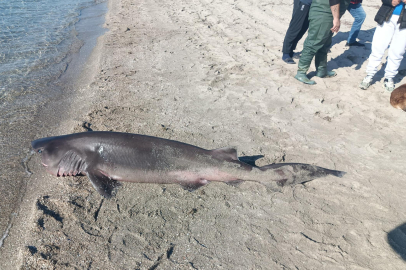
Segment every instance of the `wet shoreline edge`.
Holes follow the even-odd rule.
[[[29,141],[40,136],[47,136],[52,133],[57,134],[67,132],[71,132],[72,128],[64,124],[73,118],[76,119],[82,114],[75,108],[76,101],[83,98],[83,92],[76,89],[85,89],[92,80],[96,72],[88,69],[97,66],[100,43],[99,39],[109,30],[106,27],[105,17],[108,11],[109,0],[82,9],[75,26],[77,38],[83,42],[79,50],[68,56],[69,58],[66,69],[62,75],[51,85],[58,88],[58,94],[46,101],[41,108],[36,111],[32,124],[38,126],[31,133],[26,135],[27,146],[23,145],[24,149],[28,147]],[[25,234],[29,225],[29,219],[33,201],[38,191],[51,185],[44,183],[34,183],[31,176],[25,176],[21,181],[19,193],[16,197],[15,202],[16,202],[10,215],[6,230],[1,232],[1,238],[0,255],[1,259],[0,268],[7,269],[11,266],[20,265],[21,254],[17,250],[21,250],[24,244]],[[21,161],[16,167],[22,164],[24,159],[30,159],[28,151],[26,157],[20,156]],[[49,126],[48,130],[43,128]]]

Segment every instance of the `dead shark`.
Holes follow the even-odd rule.
[[[189,190],[193,190],[205,185],[212,181],[219,181],[234,184],[243,181],[256,181],[268,186],[277,184],[281,186],[302,183],[324,176],[331,175],[342,177],[346,172],[327,169],[308,164],[294,163],[284,163],[267,165],[262,167],[252,166],[239,160],[236,149],[230,148],[224,148],[208,150],[180,142],[161,138],[137,134],[97,131],[36,139],[31,143],[34,150],[41,154],[42,163],[48,172],[56,176],[66,176],[86,174],[94,187],[100,194],[108,198],[112,196],[114,188],[118,185],[117,181],[148,183],[170,184],[177,183]]]

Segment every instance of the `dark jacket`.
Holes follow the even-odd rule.
[[[382,0],[382,5],[378,11],[375,17],[375,21],[380,25],[381,25],[385,22],[389,21],[395,8],[395,7],[392,6],[392,0]],[[402,9],[398,22],[400,24],[399,29],[401,29],[406,28],[406,14],[405,9]]]

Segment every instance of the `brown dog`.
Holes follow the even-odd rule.
[[[406,84],[403,84],[395,89],[391,94],[390,100],[390,104],[395,108],[400,109],[406,111]]]

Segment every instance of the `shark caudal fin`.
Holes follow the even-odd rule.
[[[278,164],[272,164],[260,167],[259,169],[263,171],[269,170],[273,170],[283,179],[275,181],[281,186],[298,184],[310,181],[314,179],[331,175],[338,177],[342,177],[347,173],[342,171],[332,170],[308,164],[296,163],[280,163]]]

